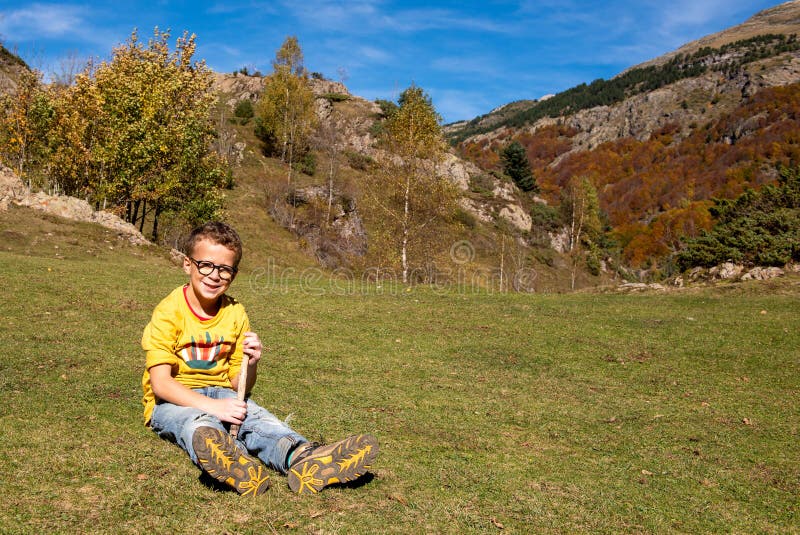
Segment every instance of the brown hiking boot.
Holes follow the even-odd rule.
[[[287,483],[292,491],[302,494],[312,494],[318,492],[328,485],[352,481],[365,474],[378,454],[378,446],[377,439],[371,435],[354,435],[333,444],[325,446],[317,446],[307,443],[299,446],[295,453],[288,471]]]
[[[265,466],[257,459],[241,451],[228,433],[212,427],[205,426],[197,428],[192,439],[192,445],[201,468],[217,480],[228,485],[243,495],[258,495],[263,493],[270,487],[269,475],[265,473]]]

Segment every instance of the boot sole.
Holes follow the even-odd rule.
[[[327,486],[334,484],[350,482],[362,476],[368,471],[378,454],[378,446],[377,439],[371,435],[359,435],[350,437],[342,441],[332,450],[324,455],[309,456],[294,464],[290,468],[287,475],[287,483],[292,491],[301,494],[315,494]]]
[[[270,486],[269,475],[265,473],[265,466],[256,459],[243,453],[228,434],[218,429],[210,427],[201,427],[196,430],[192,439],[192,444],[199,463],[202,469],[217,480],[230,486],[240,494],[256,496],[266,492]]]

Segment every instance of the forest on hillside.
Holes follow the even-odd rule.
[[[800,49],[800,43],[795,35],[765,34],[727,44],[718,48],[704,47],[693,53],[679,54],[662,64],[633,68],[609,80],[598,79],[588,84],[584,83],[556,94],[550,98],[536,102],[497,121],[492,121],[490,126],[483,126],[482,121],[486,116],[477,117],[450,135],[450,143],[457,144],[466,140],[470,137],[503,127],[516,128],[535,123],[538,119],[563,117],[592,107],[613,105],[638,94],[650,92],[683,79],[696,77],[710,71],[728,74],[736,72],[749,63]]]
[[[793,166],[800,162],[800,84],[763,89],[732,112],[695,128],[688,137],[677,139],[678,125],[667,124],[645,141],[627,138],[605,143],[591,150],[566,154],[572,147],[570,140],[578,131],[564,126],[555,125],[517,135],[512,138],[525,146],[537,182],[551,202],[558,202],[560,192],[573,176],[587,176],[597,189],[601,207],[612,232],[623,252],[624,261],[631,266],[644,266],[680,251],[683,237],[695,237],[712,226],[713,219],[709,211],[713,198],[735,198],[750,188],[755,189],[776,181],[779,166]],[[498,168],[503,140],[487,141],[463,144],[463,154],[485,169]],[[558,165],[549,165],[560,156]]]

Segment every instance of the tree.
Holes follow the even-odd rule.
[[[5,95],[0,100],[0,158],[14,168],[19,177],[25,177],[33,167],[45,160],[48,151],[47,134],[52,117],[52,106],[47,93],[41,82],[42,74],[36,71],[22,70],[15,94]]]
[[[596,261],[597,244],[602,231],[597,192],[590,180],[586,176],[572,178],[562,193],[561,211],[563,220],[567,226],[569,240],[568,245],[568,252],[571,259],[571,288],[574,289],[580,259],[584,257],[584,249],[588,249],[589,253],[587,260]]]
[[[103,136],[93,148],[94,157],[104,171],[97,176],[107,186],[94,188],[108,196],[115,205],[124,206],[127,221],[142,224],[148,212],[153,214],[153,238],[157,239],[159,216],[165,212],[175,212],[186,218],[190,224],[215,216],[221,207],[220,189],[226,181],[226,169],[210,148],[215,135],[209,111],[216,98],[211,91],[213,75],[202,61],[196,62],[192,59],[196,49],[195,36],[185,33],[177,39],[174,52],[169,51],[169,32],[160,32],[157,28],[145,47],[134,31],[128,42],[114,49],[112,61],[101,64],[94,73],[93,78],[101,105],[98,115],[104,124]]]
[[[327,228],[330,224],[332,206],[335,188],[340,166],[341,142],[340,136],[332,115],[328,121],[324,122],[316,131],[314,137],[314,145],[327,156],[327,189],[328,191],[326,212],[324,228]]]
[[[525,149],[519,142],[515,140],[509,144],[502,150],[501,157],[505,174],[509,176],[520,189],[525,192],[538,192],[539,188],[533,175],[531,168]]]
[[[73,85],[54,84],[52,89],[55,112],[50,138],[52,157],[48,165],[52,179],[63,186],[65,192],[85,195],[104,207],[110,205],[128,221],[143,228],[147,216],[151,215],[153,240],[157,240],[159,219],[163,213],[172,213],[192,224],[219,216],[222,204],[221,188],[229,181],[227,167],[210,148],[216,135],[209,114],[215,97],[211,90],[213,75],[205,65],[192,59],[196,48],[195,36],[186,34],[176,40],[175,51],[170,51],[169,33],[156,30],[146,45],[133,33],[127,42],[115,48],[111,60],[95,67],[91,62],[76,78]]]
[[[303,55],[296,37],[292,36],[286,38],[273,61],[273,73],[267,78],[265,86],[257,107],[260,135],[268,144],[275,144],[280,152],[281,160],[289,165],[287,183],[291,184],[293,163],[307,148],[307,144],[316,122],[314,103],[314,97],[303,62]]]
[[[450,182],[437,174],[436,167],[446,153],[446,146],[438,116],[429,98],[420,87],[412,86],[401,94],[397,111],[387,118],[382,140],[385,151],[379,156],[377,173],[370,176],[365,193],[367,200],[380,215],[376,220],[370,247],[384,253],[391,264],[399,263],[404,284],[411,281],[412,257],[429,258],[442,235],[436,224],[446,222],[455,210],[456,189]]]
[[[697,237],[686,239],[685,248],[677,256],[679,266],[682,270],[696,266],[708,267],[729,261],[758,265],[781,266],[791,261],[800,261],[800,168],[780,168],[778,185],[766,185],[760,191],[748,190],[735,200],[715,200],[715,204],[709,211],[717,220],[712,230]]]

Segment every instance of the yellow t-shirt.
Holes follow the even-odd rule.
[[[177,288],[158,304],[154,310],[149,324],[145,327],[141,344],[146,353],[146,365],[142,380],[145,425],[149,425],[156,399],[151,388],[149,369],[155,365],[171,364],[173,377],[182,384],[190,388],[213,386],[232,387],[231,379],[239,373],[243,356],[243,334],[249,330],[249,321],[243,306],[231,297],[223,294],[219,312],[211,319],[200,318],[189,306],[184,293],[189,285]]]

